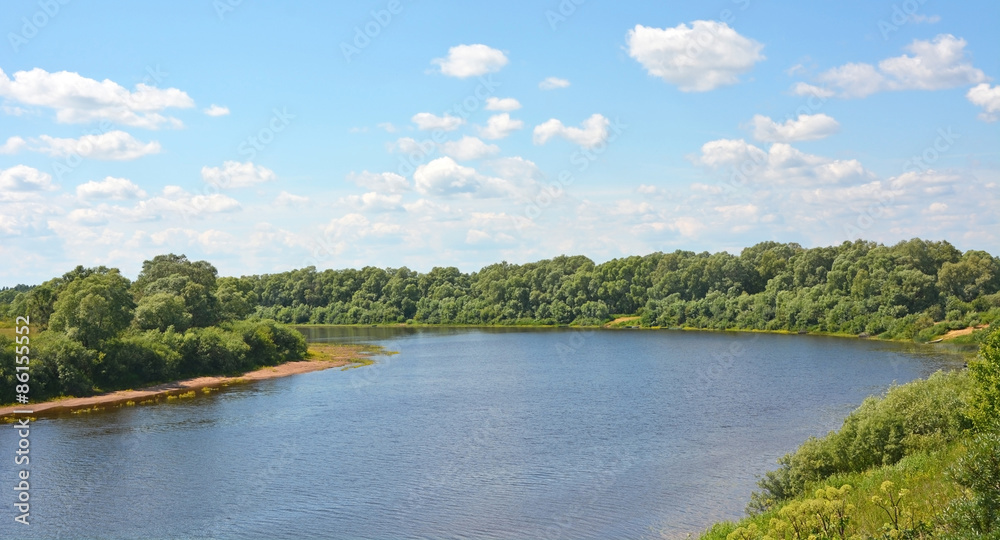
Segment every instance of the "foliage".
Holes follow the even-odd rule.
[[[5,310],[28,314],[39,329],[31,334],[30,390],[33,401],[62,396],[80,396],[194,376],[233,373],[304,358],[307,346],[301,334],[273,321],[257,318],[245,320],[256,297],[251,289],[234,278],[227,278],[219,288],[214,267],[205,261],[190,262],[185,256],[164,255],[145,262],[136,283],[131,283],[115,269],[81,267],[36,287],[20,287],[13,293],[0,292],[0,297],[11,300]],[[0,337],[0,382],[6,383],[0,391],[0,403],[13,403],[16,371],[13,343]]]
[[[972,442],[966,456],[959,460],[952,472],[954,478],[965,489],[965,493],[951,504],[944,516],[951,536],[955,538],[1000,538],[1000,435],[994,431],[978,435]]]
[[[223,313],[245,314],[252,310],[259,316],[289,323],[350,324],[412,323],[441,324],[603,324],[614,314],[636,314],[644,326],[807,331],[877,335],[888,338],[930,340],[948,330],[994,319],[1000,311],[1000,259],[978,251],[960,252],[948,243],[915,239],[889,247],[870,242],[846,242],[838,246],[807,249],[793,243],[764,242],[745,249],[739,254],[680,251],[628,257],[597,264],[583,256],[566,256],[520,265],[501,262],[466,275],[452,266],[419,273],[406,268],[322,270],[309,267],[284,273],[219,279],[219,297]]]
[[[182,255],[160,255],[146,262],[130,290],[139,310],[137,329],[196,328],[252,316],[286,323],[351,324],[417,323],[432,324],[501,324],[597,325],[611,320],[611,314],[636,315],[643,326],[802,331],[872,335],[886,338],[930,340],[952,329],[990,322],[1000,317],[1000,259],[982,251],[961,252],[948,243],[916,239],[889,246],[859,240],[835,246],[806,249],[795,243],[765,242],[746,248],[739,254],[679,251],[621,258],[598,264],[583,256],[563,256],[521,265],[500,262],[466,274],[453,267],[437,267],[423,274],[406,268],[321,270],[311,267],[275,274],[217,278],[217,270],[205,261],[192,262]],[[0,293],[0,304],[7,312],[28,313],[44,328],[63,289],[92,274],[108,273],[108,268],[79,268],[61,277],[17,293]]]
[[[971,405],[970,415],[979,430],[1000,429],[1000,327],[991,331],[980,346],[978,358],[968,366],[975,384],[975,399]]]
[[[762,512],[782,501],[789,500],[803,493],[807,485],[839,473],[861,471],[878,466],[894,464],[905,456],[919,451],[932,449],[958,439],[971,425],[965,413],[970,399],[969,376],[964,372],[939,372],[926,379],[891,388],[883,398],[870,397],[848,416],[840,430],[821,438],[810,438],[797,451],[779,459],[780,468],[765,474],[758,484],[762,490],[753,494],[748,509],[752,512]]]
[[[131,323],[134,306],[129,290],[130,282],[115,270],[104,273],[96,273],[87,277],[73,281],[58,295],[58,299],[54,302],[50,323],[51,329],[56,332],[62,332],[89,348],[96,348],[105,340],[124,330]]]

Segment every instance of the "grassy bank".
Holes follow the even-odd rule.
[[[951,539],[1000,538],[1000,438],[997,434],[1000,406],[1000,331],[994,331],[983,341],[978,358],[970,364],[970,369],[948,373],[939,372],[927,379],[892,388],[882,397],[868,399],[845,420],[842,428],[821,438],[810,438],[794,452],[779,459],[780,467],[762,477],[748,505],[748,517],[736,522],[718,523],[701,535],[704,540],[850,539],[945,538]]]

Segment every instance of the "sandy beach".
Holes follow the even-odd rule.
[[[45,402],[0,407],[0,421],[11,421],[13,417],[46,416],[87,409],[112,407],[160,400],[167,397],[204,389],[215,389],[229,385],[277,378],[345,366],[357,363],[371,363],[370,357],[379,352],[369,345],[329,344],[309,344],[309,359],[265,367],[236,376],[206,376],[165,383],[135,390],[122,390],[88,397],[68,398]],[[31,410],[31,414],[15,414],[14,410]]]

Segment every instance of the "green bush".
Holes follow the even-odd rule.
[[[995,431],[978,435],[971,443],[967,455],[960,459],[951,474],[955,480],[965,489],[965,494],[951,504],[945,514],[945,522],[951,538],[988,538],[995,539],[1000,538],[1000,436]]]
[[[894,387],[882,398],[869,397],[845,420],[841,429],[822,438],[810,438],[797,451],[779,459],[780,469],[768,472],[757,484],[762,490],[753,494],[748,508],[753,514],[769,509],[776,503],[796,497],[811,483],[838,473],[863,471],[875,466],[894,464],[906,455],[934,448],[959,438],[972,425],[966,413],[971,394],[966,372],[936,372],[929,378]]]
[[[211,374],[232,374],[247,370],[253,367],[248,355],[251,349],[237,332],[228,331],[218,327],[192,328],[186,332],[181,347],[181,352],[184,361],[182,376],[206,375]]]
[[[970,409],[970,415],[977,428],[982,431],[1000,429],[1000,327],[992,329],[981,344],[977,360],[970,364],[969,370],[975,383],[975,398]]]

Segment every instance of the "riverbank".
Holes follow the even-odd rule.
[[[318,343],[309,345],[306,359],[257,369],[237,376],[206,376],[165,383],[135,390],[124,390],[86,397],[72,397],[21,406],[15,405],[0,407],[0,422],[11,422],[15,417],[34,416],[50,416],[60,414],[155,403],[180,397],[192,397],[197,392],[209,393],[220,388],[236,384],[272,379],[333,368],[346,368],[374,363],[372,356],[386,353],[381,347],[372,345]],[[32,414],[15,414],[14,410],[31,410]]]
[[[989,328],[987,324],[951,332],[947,338],[927,341],[919,341],[911,339],[889,338],[873,335],[813,330],[762,329],[733,327],[724,329],[687,326],[642,326],[639,322],[640,316],[622,316],[600,325],[560,324],[467,324],[410,322],[402,323],[364,324],[336,324],[288,323],[291,327],[304,328],[430,328],[485,329],[562,329],[585,330],[622,330],[655,331],[660,330],[694,332],[729,333],[747,333],[781,335],[803,335],[855,339],[924,345],[934,345],[950,340],[952,344],[967,346],[972,350],[978,346],[971,339],[973,331]]]

